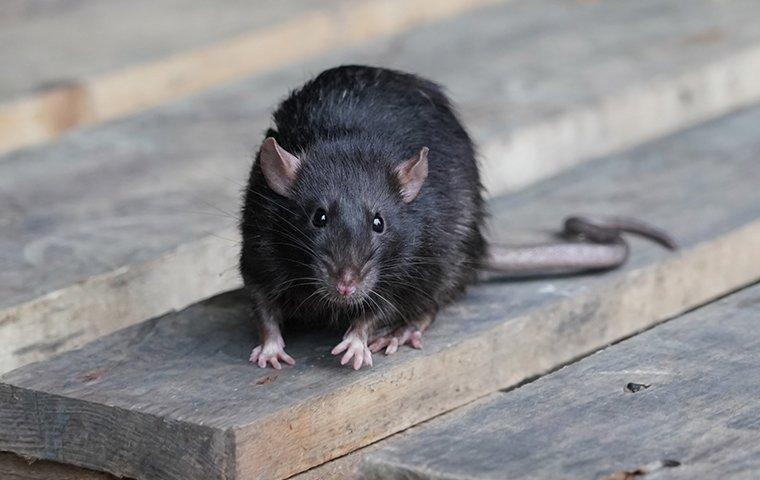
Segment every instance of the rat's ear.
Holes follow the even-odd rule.
[[[396,167],[396,174],[401,186],[401,194],[405,203],[409,203],[416,198],[428,174],[428,163],[427,156],[429,151],[428,147],[423,147],[418,153]]]
[[[288,196],[290,186],[296,178],[296,174],[300,166],[300,159],[279,146],[274,137],[267,137],[263,143],[260,150],[260,162],[262,170],[268,185],[277,193],[284,196]]]

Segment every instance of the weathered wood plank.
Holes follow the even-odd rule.
[[[51,360],[23,367],[2,377],[0,389],[0,448],[32,457],[62,461],[112,473],[143,478],[283,478],[363,446],[501,388],[508,387],[760,278],[760,195],[757,164],[760,142],[756,134],[760,112],[757,108],[617,156],[584,165],[520,193],[493,200],[495,231],[505,240],[526,239],[517,234],[554,228],[565,211],[643,215],[671,231],[684,247],[676,256],[648,244],[636,243],[632,259],[625,269],[603,275],[524,282],[490,282],[472,289],[466,299],[445,311],[428,334],[425,351],[404,350],[392,357],[378,358],[373,369],[349,373],[328,354],[340,332],[288,333],[288,348],[299,364],[278,373],[250,367],[245,358],[255,339],[247,317],[247,304],[240,292],[228,293],[173,314],[136,325]]]
[[[0,61],[5,67],[0,75],[0,153],[47,140],[74,127],[102,122],[182,97],[219,84],[273,69],[337,47],[399,32],[410,27],[446,17],[497,0],[382,0],[352,2],[337,0],[315,4],[300,0],[256,2],[229,0],[223,3],[140,0],[136,2],[79,2],[70,8],[57,1],[43,9],[20,4],[20,14],[4,21],[0,36]]]
[[[399,478],[447,480],[564,478],[621,480],[634,477],[637,469],[649,474],[659,467],[662,478],[755,478],[760,470],[760,406],[757,387],[760,368],[760,286],[754,286],[616,345],[514,391],[497,393],[447,420],[445,416],[431,425],[412,429],[402,441],[388,442],[385,447],[364,457],[358,477],[365,480]]]
[[[340,52],[122,121],[69,135],[52,145],[7,155],[0,164],[0,338],[12,348],[0,349],[0,372],[83,344],[101,335],[240,285],[234,268],[237,236],[230,219],[215,209],[236,212],[251,152],[268,122],[269,112],[285,91],[326,66],[348,61],[383,64],[419,72],[446,84],[483,152],[485,180],[494,193],[519,186],[585,159],[717,114],[751,100],[760,84],[753,80],[760,69],[760,50],[752,50],[758,35],[752,15],[760,6],[737,0],[718,3],[701,0],[684,9],[680,1],[643,1],[573,2],[542,0],[533,2],[518,1],[481,10],[358,49]],[[445,61],[429,52],[447,52]]]

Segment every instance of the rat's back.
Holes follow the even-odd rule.
[[[352,65],[333,68],[323,72],[292,93],[280,106],[274,114],[275,128],[272,132],[280,144],[292,151],[303,151],[321,140],[349,135],[366,135],[394,145],[401,150],[400,155],[405,158],[421,145],[428,143],[431,149],[437,144],[457,149],[462,148],[469,149],[470,157],[474,157],[470,140],[453,111],[449,101],[439,86],[428,80],[403,72],[382,68]]]

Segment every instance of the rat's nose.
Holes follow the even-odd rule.
[[[352,295],[356,292],[358,283],[358,275],[353,269],[347,269],[342,272],[336,285],[337,290],[341,296],[347,297]]]

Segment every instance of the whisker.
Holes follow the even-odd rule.
[[[370,289],[369,292],[370,294],[374,294],[378,296],[379,298],[383,300],[394,310],[400,315],[402,315],[400,311],[396,306],[383,296],[373,289]]]

